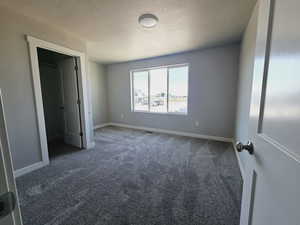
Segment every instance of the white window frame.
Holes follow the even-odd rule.
[[[166,65],[154,67],[141,68],[130,70],[130,90],[131,108],[131,112],[143,113],[156,114],[165,114],[178,115],[187,116],[189,113],[189,67],[189,63],[183,63],[181,64],[176,64]],[[187,105],[187,109],[186,113],[173,112],[169,112],[169,69],[172,68],[176,68],[179,67],[187,67],[188,69],[187,78],[188,88]],[[151,77],[150,74],[150,70],[159,69],[163,69],[161,68],[166,68],[167,70],[167,112],[151,112],[150,109],[150,81]],[[134,103],[134,73],[137,72],[147,72],[148,74],[148,110],[135,110]]]

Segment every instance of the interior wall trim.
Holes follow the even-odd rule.
[[[215,136],[205,135],[193,133],[177,131],[170,130],[164,129],[153,128],[141,126],[137,126],[120,123],[115,123],[111,122],[113,123],[107,123],[106,126],[115,126],[119,127],[130,128],[140,130],[156,132],[161,133],[176,135],[181,136],[189,137],[206,139],[211,140],[226,142],[230,142],[230,143],[234,140],[231,138],[221,137]]]
[[[214,136],[198,134],[194,133],[184,132],[174,131],[162,129],[152,128],[139,126],[135,126],[126,124],[118,123],[104,123],[106,124],[102,124],[99,128],[101,128],[107,126],[114,126],[142,130],[156,132],[181,136],[206,139],[232,143],[233,148],[237,159],[242,178],[244,181],[245,174],[245,170],[243,164],[241,160],[240,155],[236,148],[235,142],[233,138],[229,138]]]
[[[49,50],[78,58],[79,60],[78,71],[79,69],[79,90],[80,98],[82,102],[81,115],[82,120],[83,142],[83,148],[88,148],[93,145],[93,141],[91,137],[89,131],[93,129],[90,124],[90,120],[88,100],[87,76],[86,71],[86,58],[85,53],[73,50],[50,42],[35,38],[31,36],[27,35],[26,38],[28,43],[30,59],[31,69],[35,102],[36,115],[38,124],[39,137],[42,159],[42,163],[38,162],[34,164],[24,168],[24,171],[31,171],[40,166],[49,164],[49,159],[47,139],[45,123],[42,94],[40,79],[39,63],[38,60],[37,49],[40,48]]]
[[[110,123],[102,123],[104,124],[99,124],[94,126],[94,130],[102,128],[110,125]]]
[[[215,136],[205,135],[193,133],[186,132],[172,131],[170,130],[153,128],[140,126],[135,126],[126,124],[118,123],[103,123],[105,124],[101,124],[94,126],[94,129],[98,129],[109,126],[115,126],[119,127],[135,129],[140,130],[156,132],[160,133],[169,134],[188,137],[198,138],[212,140],[226,142],[232,143],[238,162],[242,177],[244,179],[245,172],[239,155],[236,149],[235,144],[233,138],[228,138]],[[42,161],[41,161],[28,166],[14,171],[14,175],[15,177],[19,177],[23,175],[48,165],[49,164]],[[95,142],[91,142],[89,146],[88,147],[87,145],[88,149],[95,147]]]
[[[33,171],[41,168],[48,165],[49,164],[43,161],[41,161],[33,164],[20,169],[15,170],[14,173],[14,177],[16,178],[31,172]]]

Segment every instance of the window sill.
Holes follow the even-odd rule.
[[[173,112],[175,113],[169,112],[157,112],[141,111],[133,110],[130,112],[137,113],[143,113],[147,114],[162,115],[173,115],[184,116],[188,116],[188,113],[179,113]]]

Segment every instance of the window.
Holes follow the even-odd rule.
[[[135,104],[134,104],[136,112],[137,111],[148,111],[149,109],[148,103],[149,99],[148,84],[149,80],[148,79],[148,72],[146,71],[142,72],[137,72],[135,73],[133,78],[134,86],[134,100]]]
[[[150,112],[167,112],[167,78],[166,73],[167,75],[167,69],[165,68],[161,68],[163,69],[158,69],[150,70]]]
[[[188,108],[188,65],[176,65],[174,66],[170,66],[151,69],[146,69],[132,72],[131,76],[132,84],[131,82],[132,94],[132,110],[134,111],[158,113],[166,113],[187,114]]]
[[[168,106],[169,112],[182,113],[187,113],[187,109],[188,105],[187,106],[188,99],[187,101],[188,93],[188,67],[177,67],[173,68],[170,68],[169,71],[169,96],[168,94],[169,100],[169,108]]]

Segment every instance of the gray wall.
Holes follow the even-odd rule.
[[[1,29],[0,46],[0,87],[3,91],[4,105],[4,109],[6,114],[8,133],[10,141],[13,164],[15,169],[19,169],[30,165],[37,162],[41,161],[41,155],[34,99],[28,47],[25,37],[26,34],[67,47],[84,52],[86,51],[86,46],[84,42],[57,28],[47,24],[40,23],[36,21],[12,12],[8,9],[0,7],[0,25]]]
[[[91,61],[89,61],[89,72],[90,94],[90,99],[92,107],[93,121],[94,126],[100,125],[108,122],[108,112],[107,81],[106,70],[105,66],[95,62]]]
[[[138,126],[143,126],[178,131],[232,138],[234,134],[234,128],[236,101],[236,90],[238,74],[239,54],[240,48],[239,44],[234,44],[220,47],[155,58],[124,63],[108,65],[107,69],[108,85],[109,113],[111,122],[121,123]],[[136,112],[131,112],[130,103],[130,77],[129,70],[134,69],[148,67],[159,66],[179,63],[189,63],[189,104],[188,115],[171,115],[155,114]],[[199,121],[199,127],[195,126],[195,121]],[[124,119],[120,116],[124,113]]]
[[[256,42],[258,9],[257,5],[253,11],[253,13],[243,37],[242,45],[241,45],[240,68],[238,84],[238,92],[236,120],[235,135],[236,141],[241,141],[245,143],[249,140],[248,128],[249,122],[249,117],[251,98],[254,63],[255,50]],[[248,153],[244,152],[241,152],[240,155],[243,167],[245,167]]]

